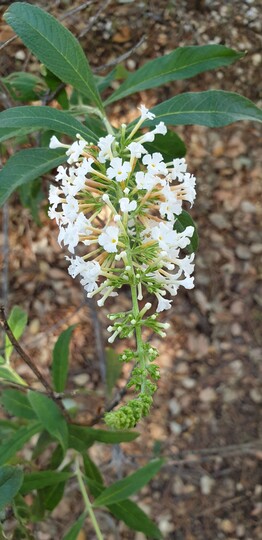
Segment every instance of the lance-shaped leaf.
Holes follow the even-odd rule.
[[[15,31],[24,43],[43,64],[53,73],[64,82],[70,84],[80,92],[90,98],[98,107],[103,112],[103,107],[90,67],[83,50],[77,40],[69,30],[67,29],[52,16],[36,6],[21,2],[15,2],[9,7],[4,16],[5,20]]]
[[[41,424],[38,422],[34,422],[27,426],[21,428],[17,430],[8,438],[7,442],[1,444],[0,449],[0,465],[2,465],[9,461],[16,453],[17,451],[21,450],[26,442],[31,439],[32,436],[41,431]]]
[[[105,489],[95,500],[93,504],[94,507],[105,506],[111,505],[119,502],[126,499],[131,495],[135,493],[151,480],[154,475],[159,471],[163,463],[163,459],[157,459],[152,461],[134,473],[128,476],[122,480],[116,482],[112,485]]]
[[[63,537],[63,540],[77,540],[77,539],[79,536],[79,534],[84,524],[85,519],[87,514],[84,511],[79,517],[70,528]]]
[[[139,432],[129,431],[107,431],[99,429],[94,429],[90,427],[84,427],[71,424],[67,427],[69,427],[69,447],[77,450],[80,452],[84,452],[88,448],[93,445],[94,442],[98,442],[108,444],[118,444],[122,442],[129,442],[135,440],[139,436]]]
[[[57,392],[63,392],[65,388],[67,379],[68,368],[69,346],[72,332],[75,327],[75,324],[61,333],[56,342],[53,351],[52,374],[53,381],[54,387]]]
[[[36,416],[32,408],[26,395],[20,391],[13,389],[7,389],[2,392],[1,396],[0,401],[7,412],[12,415],[30,420],[36,420]]]
[[[162,535],[156,524],[152,521],[138,505],[132,501],[127,499],[114,504],[108,504],[107,507],[114,516],[118,519],[123,521],[127,526],[133,530],[142,532],[150,538],[160,540],[162,537]],[[92,495],[96,498],[102,494],[103,490],[105,490],[104,486],[100,483],[95,481],[88,477],[87,482],[89,488]]]
[[[190,242],[185,248],[190,254],[196,252],[198,248],[199,240],[196,225],[189,213],[183,210],[180,215],[179,215],[175,217],[174,230],[178,232],[179,233],[183,232],[188,226],[192,226],[194,228],[194,232],[191,238],[190,237]]]
[[[156,152],[160,152],[163,157],[165,162],[169,162],[176,158],[181,158],[185,156],[186,152],[186,147],[184,143],[180,137],[174,132],[170,130],[168,130],[165,136],[158,134],[155,137],[154,141],[149,143],[145,143],[144,146],[150,153]]]
[[[6,139],[15,136],[15,131],[17,128],[17,137],[20,133],[25,134],[27,129],[30,132],[38,130],[49,130],[68,135],[75,139],[76,134],[78,133],[90,142],[96,142],[96,137],[93,132],[69,114],[66,112],[49,107],[33,106],[21,106],[8,109],[0,113],[0,132],[1,140],[4,140],[4,129],[7,129],[7,134]]]
[[[143,126],[151,126],[163,121],[168,125],[203,125],[211,127],[222,127],[237,121],[243,120],[256,121],[262,122],[262,110],[249,100],[241,95],[232,92],[213,90],[209,90],[211,91],[186,93],[178,95],[152,108],[151,112],[155,114],[155,119],[146,121]]]
[[[202,46],[191,46],[178,48],[170,53],[161,57],[148,62],[138,70],[130,74],[119,88],[106,100],[105,105],[125,97],[136,92],[156,87],[171,81],[180,80],[190,78],[202,72],[220,67],[229,65],[243,56],[243,53],[239,53],[222,45],[206,45]]]
[[[56,485],[60,483],[68,480],[72,475],[72,473],[63,471],[61,472],[50,470],[46,470],[38,472],[25,474],[21,490],[21,494],[25,494],[35,489],[41,489],[50,486]]]
[[[8,324],[16,340],[18,340],[22,335],[26,326],[27,322],[27,313],[18,306],[14,306],[9,316],[8,320]],[[13,346],[10,341],[7,335],[5,337],[5,355],[7,362],[12,354]]]
[[[68,429],[66,421],[57,405],[49,398],[45,395],[33,391],[29,391],[28,396],[29,401],[37,417],[42,424],[42,425],[60,444],[64,451],[66,451],[68,444]]]
[[[19,186],[35,179],[56,167],[65,161],[65,155],[63,149],[57,149],[53,150],[48,148],[35,148],[31,149],[25,149],[12,156],[0,172],[0,205],[3,205],[10,195]]]
[[[23,480],[23,473],[21,469],[17,467],[11,467],[8,466],[0,468],[0,512],[6,505],[10,504],[14,496],[16,495],[20,488]]]

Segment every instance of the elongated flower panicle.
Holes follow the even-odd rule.
[[[107,424],[118,428],[133,427],[141,417],[148,414],[159,373],[155,364],[156,350],[142,342],[142,327],[148,327],[163,337],[168,325],[157,321],[158,313],[171,308],[173,298],[181,285],[189,289],[193,287],[194,254],[181,253],[190,243],[195,230],[191,225],[181,229],[179,219],[185,200],[192,206],[195,198],[195,177],[188,172],[185,158],[178,158],[166,164],[160,152],[149,153],[145,145],[154,140],[156,134],[166,135],[167,129],[162,121],[154,129],[143,134],[138,131],[146,119],[153,120],[154,116],[145,106],[140,105],[141,116],[130,133],[123,124],[119,132],[101,137],[94,146],[79,135],[72,145],[61,144],[56,137],[51,137],[50,148],[65,147],[68,165],[58,167],[56,178],[57,186],[51,185],[49,196],[50,205],[49,217],[56,220],[59,230],[58,241],[67,247],[72,256],[67,258],[70,262],[68,271],[73,278],[78,276],[89,297],[99,294],[98,305],[102,306],[108,297],[117,295],[122,286],[129,284],[132,296],[133,310],[108,316],[112,323],[108,328],[111,344],[117,337],[124,338],[136,335],[137,352],[127,351],[122,357],[123,362],[133,360],[135,364],[129,384],[139,393],[138,397],[116,411],[104,415]],[[148,293],[155,296],[157,302],[156,313],[147,315],[152,306],[149,302],[140,309],[138,304]]]

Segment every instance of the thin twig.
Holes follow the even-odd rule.
[[[95,15],[90,18],[89,23],[82,31],[78,36],[80,38],[87,34],[99,17],[102,12],[107,8],[111,1],[112,0],[106,0],[99,8],[95,14]]]
[[[16,34],[4,42],[0,45],[0,51],[10,44],[11,43],[16,39],[19,37]]]
[[[106,377],[106,359],[101,326],[98,316],[97,312],[96,305],[93,299],[85,298],[86,303],[90,310],[94,331],[96,350],[98,358],[99,369],[100,371],[102,382],[105,383]]]
[[[138,48],[144,43],[147,37],[145,34],[132,48],[127,51],[113,60],[109,62],[106,64],[96,67],[93,68],[93,72],[98,73],[114,66],[115,66],[124,61],[132,55],[136,50]]]
[[[57,399],[55,394],[52,389],[52,388],[35,365],[29,356],[20,345],[16,339],[9,325],[5,315],[5,311],[3,305],[0,308],[0,325],[8,337],[14,348],[20,357],[22,359],[35,375],[36,377],[41,383],[46,390],[47,394],[58,406],[67,420],[69,421],[71,420],[67,412],[64,407],[62,402]]]
[[[68,17],[73,15],[83,10],[93,4],[95,0],[89,0],[78,6],[69,10],[65,13],[59,17],[60,22]]]

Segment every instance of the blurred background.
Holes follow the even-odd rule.
[[[155,518],[165,538],[177,540],[259,540],[262,536],[262,443],[261,420],[262,388],[262,347],[261,324],[262,289],[261,180],[262,176],[261,127],[258,123],[239,122],[225,128],[213,129],[197,126],[178,127],[177,132],[186,143],[188,170],[197,177],[198,195],[192,213],[198,227],[200,245],[196,257],[195,289],[188,291],[180,290],[170,311],[160,315],[172,324],[164,341],[147,336],[160,351],[159,363],[162,375],[151,416],[137,426],[142,436],[136,441],[110,450],[95,446],[95,461],[113,478],[122,476],[154,455],[166,455],[166,463],[159,476],[138,495],[141,507]],[[104,75],[116,63],[120,64],[119,74],[134,70],[149,60],[167,53],[179,46],[219,43],[245,53],[245,57],[230,67],[201,74],[193,79],[176,82],[126,98],[108,109],[112,124],[128,123],[138,115],[137,106],[144,103],[148,108],[181,92],[217,89],[240,93],[262,107],[261,69],[262,61],[262,6],[260,0],[222,1],[211,0],[151,1],[114,0],[108,1],[39,1],[35,4],[53,14],[77,36],[95,72]],[[30,189],[14,195],[2,211],[1,253],[2,263],[2,302],[8,311],[16,304],[28,311],[29,323],[22,343],[48,378],[51,351],[59,333],[69,325],[77,323],[72,344],[70,382],[72,388],[88,389],[88,395],[81,404],[82,419],[88,421],[104,407],[107,359],[110,353],[106,350],[109,301],[106,308],[96,310],[95,303],[87,302],[80,286],[68,276],[65,254],[57,244],[57,227],[46,216],[48,185],[48,176],[39,188],[36,183]],[[0,29],[0,76],[5,77],[15,71],[25,71],[39,75],[39,63],[14,35],[12,30],[2,19]],[[37,538],[44,540],[58,538],[67,517],[77,510],[68,493],[47,523],[40,526]],[[110,538],[142,540],[143,534],[128,532],[121,526]],[[0,87],[0,110],[19,103],[7,96]],[[118,311],[130,305],[129,294],[122,293],[113,307]],[[1,150],[2,162],[18,148],[8,143]],[[31,376],[17,357],[17,371],[29,381]],[[119,389],[124,386],[128,372],[124,369],[117,383]],[[1,16],[11,2],[1,1],[0,9]],[[116,344],[120,352],[124,344]]]

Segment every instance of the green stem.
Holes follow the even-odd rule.
[[[82,472],[80,466],[79,460],[79,456],[77,456],[75,461],[76,465],[76,475],[81,493],[85,504],[86,511],[87,511],[89,515],[98,539],[99,540],[104,540],[101,532],[95,515],[93,510],[92,505],[89,499],[85,484],[84,484]]]
[[[135,283],[135,271],[133,265],[132,257],[130,253],[127,255],[128,260],[128,264],[131,266],[132,270],[133,284],[130,285],[133,308],[133,313],[136,319],[138,318],[140,313],[137,295],[137,287]],[[137,351],[140,365],[142,369],[146,369],[146,361],[143,348],[142,329],[140,325],[138,325],[135,330],[136,336]],[[145,391],[144,390],[144,382],[141,388],[141,392]]]

